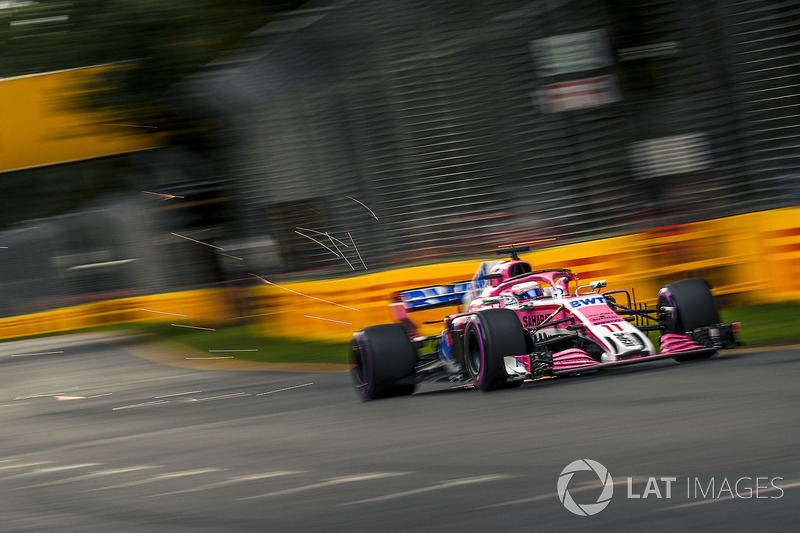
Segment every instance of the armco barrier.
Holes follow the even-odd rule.
[[[634,289],[637,300],[653,304],[659,288],[668,282],[688,277],[702,277],[710,281],[724,305],[743,305],[800,299],[800,208],[788,208],[690,224],[660,227],[643,233],[539,250],[522,255],[535,269],[551,267],[570,268],[578,274],[582,282],[606,278],[609,289],[621,288]],[[471,279],[479,260],[421,266],[381,272],[373,272],[351,278],[275,285],[268,282],[249,291],[249,313],[262,316],[259,329],[263,334],[326,341],[346,341],[355,329],[392,321],[387,303],[392,294],[403,289]],[[220,288],[110,300],[33,314],[0,319],[0,339],[142,320],[165,321],[189,325],[218,327],[230,322],[239,311],[234,310],[234,295]],[[439,309],[416,313],[413,317],[429,335],[441,329],[439,321],[449,309]]]

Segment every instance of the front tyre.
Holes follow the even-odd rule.
[[[355,333],[351,339],[350,348],[351,378],[357,394],[364,401],[413,394],[417,383],[413,382],[417,355],[416,348],[409,338],[404,327],[399,324],[387,324],[368,327]],[[409,383],[397,383],[399,380],[413,380]]]
[[[464,355],[466,368],[474,383],[475,388],[484,391],[513,387],[521,385],[521,380],[509,381],[505,371],[504,356],[523,355],[527,353],[526,334],[515,312],[507,309],[488,309],[475,313],[467,324],[464,334]]]
[[[663,317],[661,321],[665,333],[671,333],[683,335],[696,329],[720,323],[719,313],[709,285],[705,280],[698,278],[690,278],[671,283],[660,290],[657,304]],[[679,362],[684,362],[711,357],[712,353],[700,355],[675,356],[674,359]]]

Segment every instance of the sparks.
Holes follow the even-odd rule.
[[[363,206],[375,219],[377,222],[378,218],[372,210],[367,206],[358,200],[352,197],[348,196],[347,197],[347,198],[352,200]]]
[[[232,319],[237,320],[251,318],[263,316],[273,315],[282,313],[282,311],[275,311],[277,312],[260,313],[258,314],[246,315],[235,317]],[[245,278],[248,279],[250,278]]]
[[[154,313],[163,314],[167,315],[183,317],[187,317],[187,315],[160,311],[147,309],[145,308],[140,308],[141,311],[144,311]]]
[[[218,250],[222,251],[225,249],[220,247],[207,243],[182,235],[172,232],[171,233],[172,235],[198,243]]]
[[[224,256],[241,261],[242,261],[245,259],[228,254],[220,252],[214,252],[220,255]]]
[[[122,127],[142,128],[147,129],[158,129],[158,126],[144,125],[129,124],[113,123],[103,123],[103,125]]]
[[[325,318],[307,315],[303,315],[304,317],[314,319],[322,320],[326,321],[339,323],[343,324],[352,325],[352,323],[343,321],[336,320]]]
[[[340,257],[338,253],[321,242],[309,236],[298,231],[294,232],[298,234],[313,241],[321,246],[325,248],[338,257]]]
[[[140,191],[143,193],[159,197],[163,200],[168,200],[178,198],[184,198],[184,196],[180,196],[176,195],[160,193],[147,191]]]
[[[298,292],[288,288],[278,285],[267,280],[261,277],[251,273],[251,275],[265,283],[298,295],[306,297],[334,305],[356,311],[359,311],[359,309],[354,308],[341,304],[319,298]]]
[[[325,235],[346,247],[347,247],[346,243],[345,243],[339,239],[336,238],[331,236],[326,232],[322,232],[320,231],[307,228],[300,227],[296,227],[297,230],[300,230],[309,232],[321,235]]]
[[[172,326],[188,328],[195,329],[211,331],[217,331],[213,328],[209,328],[187,325],[171,323]]]
[[[551,238],[539,239],[535,240],[518,243],[516,243],[509,245],[498,245],[498,248],[506,247],[508,246],[515,247],[528,245],[554,241],[556,240],[554,236]]]
[[[18,396],[12,399],[14,401],[30,399],[50,397],[67,394],[65,393],[69,391],[64,391],[60,392],[50,393],[45,393],[23,396]]]
[[[326,233],[330,241],[339,253],[342,258],[347,262],[348,266],[350,266],[352,270],[356,270],[355,269],[350,262],[342,252],[341,252],[336,244],[330,235]]]
[[[357,248],[351,235],[349,231],[348,235],[350,238],[354,248],[366,271],[367,270],[368,270],[360,253]]]

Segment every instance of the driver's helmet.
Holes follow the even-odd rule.
[[[521,302],[522,302],[538,298],[544,295],[544,291],[538,282],[532,281],[517,284],[512,286],[511,291],[514,296]]]

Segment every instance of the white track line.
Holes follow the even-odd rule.
[[[155,401],[145,402],[141,403],[122,406],[111,408],[115,411],[135,408],[146,407],[157,405],[161,405],[169,403],[168,401],[164,400],[157,400]]]
[[[159,468],[159,466],[144,465],[142,466],[138,466],[105,470],[98,471],[88,474],[47,482],[26,486],[15,490],[27,489],[58,485],[107,476],[148,469]]]
[[[556,492],[546,494],[494,504],[481,507],[480,509],[488,509],[513,505],[524,504],[551,499],[558,500],[559,497],[557,492]],[[585,487],[570,488],[570,493],[574,493],[594,490],[598,490],[598,484],[593,482],[588,482]],[[633,477],[632,479],[637,483],[646,481],[650,478],[644,477]],[[627,479],[628,478],[614,481],[613,485],[627,484]]]
[[[52,463],[52,461],[36,461],[38,462],[24,463],[17,464],[5,466],[0,466],[0,470],[20,468],[39,465],[48,463]]]
[[[194,391],[183,392],[170,394],[154,397],[156,399],[161,399],[165,398],[178,396],[192,394],[201,393],[204,391],[200,390],[192,390]]]
[[[103,487],[85,490],[82,492],[89,492],[113,489],[129,487],[152,483],[167,480],[190,476],[203,474],[221,471],[221,469],[215,468],[207,468],[201,469],[175,472],[163,474],[140,480],[134,481]]]
[[[278,471],[274,472],[270,472],[233,477],[228,480],[169,492],[148,496],[149,497],[155,497],[193,492],[197,492],[210,489],[229,485],[237,483],[271,478],[304,473],[306,471]]]
[[[203,398],[189,398],[188,401],[191,402],[199,402],[219,400],[238,398],[246,397],[251,395],[248,393],[239,392],[223,395],[215,396]]]
[[[242,498],[239,500],[246,500],[293,494],[321,488],[344,484],[405,475],[410,474],[407,472],[380,472],[376,473],[370,473],[334,478],[321,482],[292,488],[283,490],[266,493]]]
[[[29,472],[6,477],[0,479],[5,480],[18,479],[22,478],[48,474],[63,471],[102,465],[102,463],[85,463],[81,464],[75,464],[56,467],[42,468]]]
[[[256,396],[260,396],[272,394],[279,392],[295,389],[311,385],[313,385],[313,382],[303,384],[270,391],[259,393],[257,393]]]
[[[29,353],[11,354],[10,357],[24,357],[28,356],[47,355],[58,354],[62,354],[64,353],[63,349],[58,351],[40,352],[33,353]]]
[[[384,501],[440,490],[467,485],[495,481],[509,478],[514,476],[502,474],[496,474],[494,475],[487,475],[461,479],[445,482],[441,482],[431,486],[370,498],[346,503],[339,505],[343,506]]]

